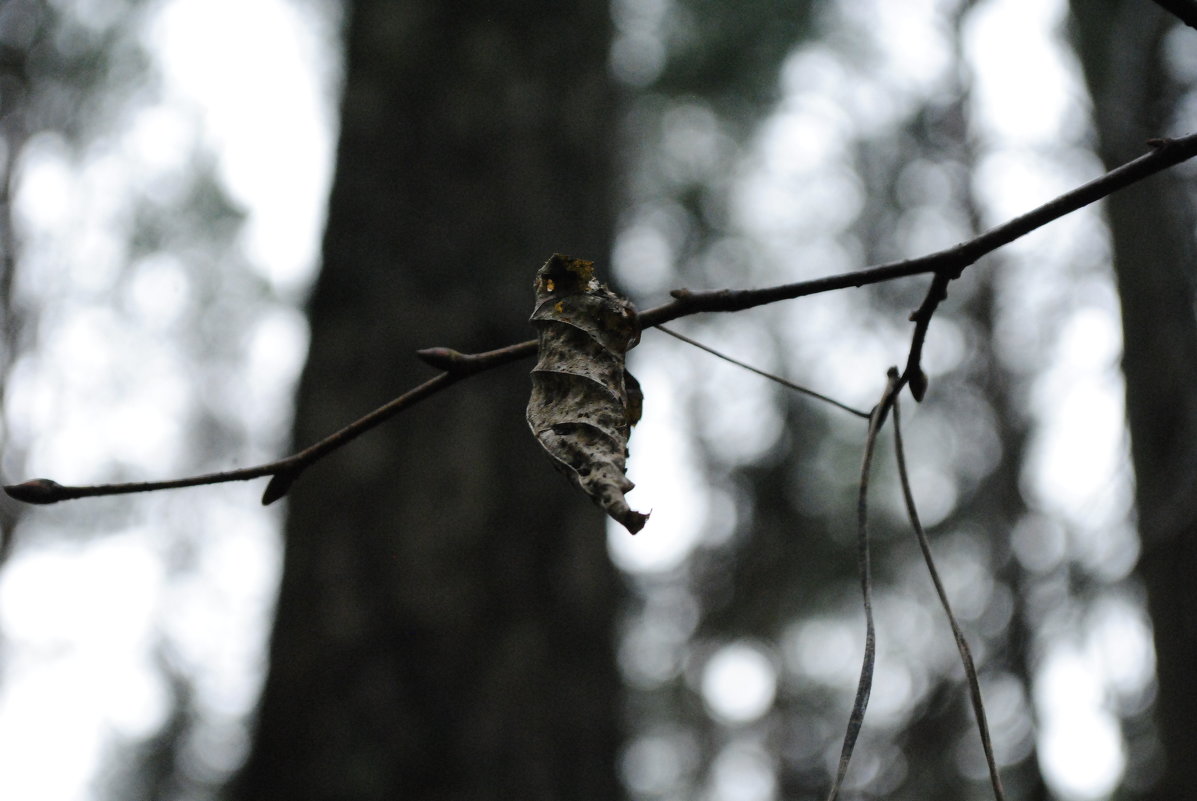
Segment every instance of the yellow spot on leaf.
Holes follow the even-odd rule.
[[[594,262],[581,259],[572,259],[567,264],[567,269],[576,275],[581,283],[586,284],[594,280]]]

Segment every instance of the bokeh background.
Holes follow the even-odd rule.
[[[421,346],[487,349],[530,337],[531,276],[554,250],[589,257],[643,308],[667,300],[668,289],[761,286],[823,276],[952,246],[1144,152],[1146,139],[1196,128],[1197,34],[1142,0],[788,0],[571,0],[555,3],[406,0],[3,0],[0,4],[0,286],[4,482],[44,475],[71,484],[158,478],[258,464],[323,435],[433,374],[410,355]],[[0,798],[45,800],[486,798],[756,801],[821,798],[836,761],[864,646],[853,537],[863,423],[650,330],[630,359],[647,401],[631,443],[632,505],[653,515],[635,538],[573,494],[525,434],[526,364],[469,380],[309,470],[284,504],[261,508],[258,483],[79,501],[43,509],[0,504]],[[1187,675],[1197,655],[1192,575],[1197,563],[1193,167],[1183,166],[1029,235],[969,269],[935,317],[927,343],[928,399],[905,413],[914,490],[949,592],[976,654],[999,761],[1012,799],[1182,798],[1197,792]],[[990,791],[953,641],[907,526],[886,442],[873,488],[878,659],[875,689],[844,794],[852,798],[985,799]],[[867,410],[906,351],[925,277],[678,322],[677,329],[739,358]]]

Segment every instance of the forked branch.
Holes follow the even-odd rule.
[[[982,257],[1055,220],[1148,177],[1197,156],[1197,133],[1178,138],[1149,140],[1151,151],[1029,212],[956,246],[917,258],[887,263],[848,273],[767,288],[706,291],[673,290],[672,301],[639,313],[641,327],[647,329],[699,312],[734,312],[795,298],[926,274],[935,275],[924,304],[912,316],[915,326],[907,364],[899,380],[898,389],[909,384],[916,398],[921,397],[927,381],[918,362],[931,318],[946,293],[947,285]],[[28,503],[47,504],[75,498],[141,492],[272,477],[262,499],[266,505],[284,496],[300,474],[319,459],[408,408],[467,377],[528,357],[536,352],[536,340],[528,340],[490,351],[469,355],[446,348],[432,348],[417,352],[422,360],[443,372],[327,437],[291,456],[256,466],[165,481],[67,487],[49,479],[36,479],[4,487],[9,496]]]

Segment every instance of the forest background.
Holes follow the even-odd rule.
[[[477,351],[527,339],[534,269],[555,250],[590,257],[643,308],[674,289],[760,286],[835,274],[956,244],[1146,151],[1146,140],[1196,130],[1197,33],[1144,2],[811,2],[651,0],[492,3],[142,0],[7,0],[0,8],[0,130],[5,482],[42,474],[75,484],[159,477],[259,463],[324,435],[432,374],[411,355],[430,344]],[[612,529],[538,455],[522,419],[529,379],[515,366],[467,381],[312,469],[292,490],[284,516],[244,484],[4,511],[0,579],[0,798],[817,798],[826,790],[856,681],[862,636],[853,539],[854,494],[864,430],[859,422],[650,330],[631,358],[647,400],[632,442],[633,506],[654,511],[640,536]],[[1194,438],[1193,168],[1183,165],[1032,234],[967,270],[936,317],[926,345],[931,391],[907,422],[913,484],[952,598],[977,657],[997,751],[1011,798],[1180,798],[1196,789],[1187,670],[1196,663]],[[877,684],[845,792],[854,797],[985,799],[989,793],[950,632],[939,612],[888,466],[876,478]],[[866,410],[906,351],[922,278],[679,322],[681,331]]]

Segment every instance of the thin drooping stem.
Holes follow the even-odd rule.
[[[824,402],[863,419],[870,419],[870,414],[847,405],[830,397],[804,387],[779,376],[760,369],[732,357],[662,325],[657,325],[657,329],[673,337],[741,368],[770,380],[792,390]]]
[[[939,600],[948,618],[966,676],[970,693],[970,699],[976,720],[994,794],[995,801],[1004,801],[1005,796],[994,752],[977,673],[970,649],[954,614],[934,560],[927,535],[921,523],[913,496],[907,470],[902,439],[898,398],[893,399],[893,418],[896,458],[900,482],[909,519],[916,536]]]
[[[871,691],[875,660],[876,642],[872,600],[871,564],[868,534],[868,492],[872,461],[879,432],[884,423],[887,411],[900,391],[897,368],[891,368],[882,398],[870,415],[860,474],[857,507],[857,551],[858,567],[866,624],[866,637],[858,686],[842,744],[841,753],[835,778],[827,796],[827,801],[835,801],[845,778],[866,711]]]
[[[1152,151],[962,244],[921,257],[883,264],[853,272],[767,288],[711,291],[674,290],[671,302],[644,311],[639,315],[642,328],[656,327],[682,317],[702,312],[733,312],[790,299],[929,273],[936,275],[926,301],[915,314],[916,327],[907,366],[897,386],[911,385],[918,397],[926,383],[918,364],[922,344],[931,318],[948,283],[983,256],[1055,220],[1159,172],[1197,156],[1197,133],[1178,138],[1150,140]],[[446,348],[431,348],[417,353],[425,362],[444,372],[298,453],[276,461],[251,467],[164,481],[68,487],[48,479],[36,479],[4,488],[11,497],[24,502],[46,504],[82,497],[140,492],[230,482],[273,476],[262,500],[267,504],[283,496],[300,473],[318,459],[406,409],[462,379],[534,355],[537,341],[528,340],[477,354],[465,354]]]

